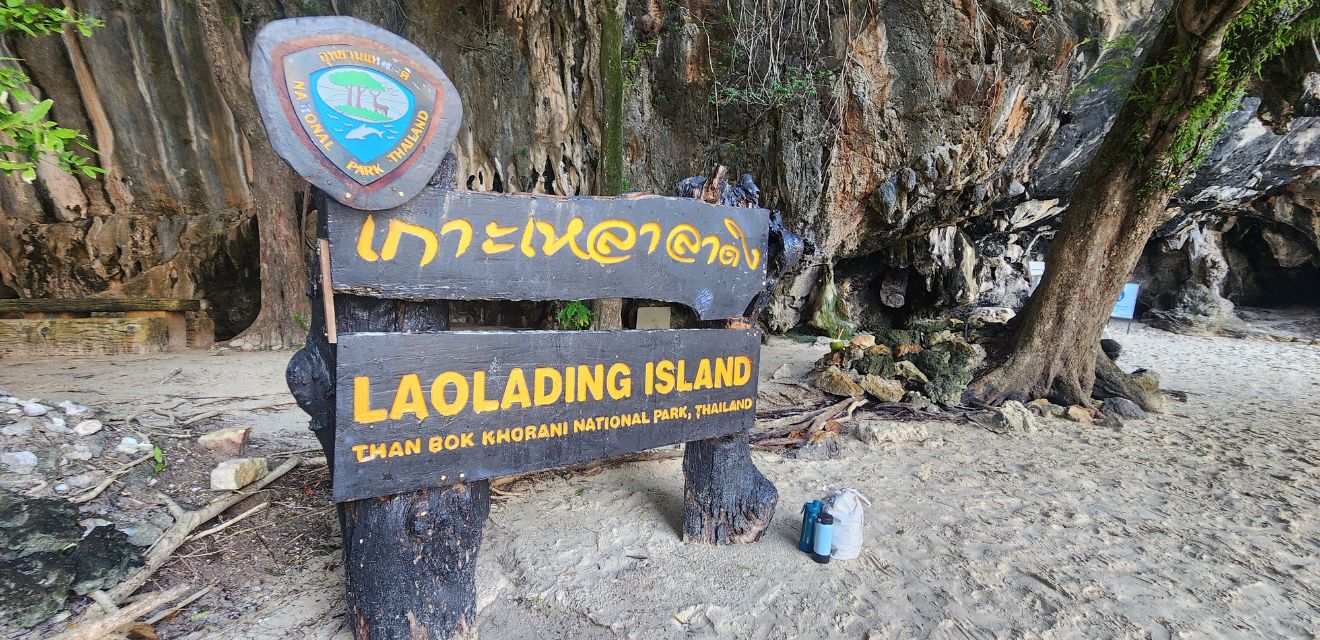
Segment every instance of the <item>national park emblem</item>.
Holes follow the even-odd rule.
[[[339,201],[353,208],[372,210],[395,207],[410,199],[426,184],[453,140],[462,110],[456,91],[438,66],[413,45],[382,29],[350,18],[336,18],[330,21],[298,19],[274,21],[259,33],[252,71],[253,85],[267,130],[278,153],[301,175]]]

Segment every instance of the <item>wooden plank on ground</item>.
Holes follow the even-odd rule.
[[[164,298],[158,297],[138,297],[134,298],[26,299],[8,299],[0,300],[0,313],[76,313],[109,312],[167,311],[198,311],[201,307],[201,301],[196,299]]]
[[[55,320],[0,320],[0,357],[63,355],[118,354],[132,354],[164,351],[168,343],[168,331],[166,318],[90,318]]]

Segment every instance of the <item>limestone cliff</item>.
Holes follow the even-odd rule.
[[[936,306],[1020,303],[1025,290],[1022,264],[1048,241],[1051,227],[1109,122],[1133,64],[1165,8],[1165,1],[1070,0],[1051,2],[1047,13],[1024,0],[955,0],[925,3],[891,0],[627,0],[623,46],[625,177],[631,190],[668,193],[679,178],[704,173],[716,161],[757,176],[766,205],[780,210],[818,245],[811,263],[784,284],[765,319],[777,331],[800,323],[809,297],[833,262],[841,294],[862,324],[880,328]],[[107,292],[206,297],[212,301],[221,338],[236,334],[256,315],[259,299],[254,193],[280,197],[305,229],[307,190],[300,180],[259,162],[216,81],[216,67],[246,60],[246,47],[262,23],[294,15],[347,13],[409,37],[441,64],[464,97],[466,116],[455,147],[464,187],[481,190],[589,194],[601,191],[604,117],[600,30],[602,3],[585,0],[197,1],[80,0],[73,5],[107,22],[89,38],[9,38],[1,54],[21,58],[38,94],[55,98],[54,118],[90,133],[109,172],[103,181],[72,178],[46,167],[32,185],[15,178],[0,181],[0,297],[77,296]],[[1186,237],[1219,234],[1228,274],[1204,285],[1243,300],[1320,263],[1316,216],[1316,92],[1315,59],[1302,50],[1243,103],[1218,150],[1175,205],[1179,213],[1147,252],[1148,305],[1165,308],[1194,275]],[[205,46],[197,6],[216,7],[237,46],[220,56]]]

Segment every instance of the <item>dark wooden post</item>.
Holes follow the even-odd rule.
[[[754,542],[760,539],[772,521],[778,501],[777,489],[756,467],[750,457],[749,432],[744,431],[727,436],[686,443],[683,462],[684,478],[683,540],[715,544],[730,544]],[[749,308],[746,317],[699,322],[698,326],[704,328],[751,328],[778,275],[795,265],[802,255],[802,240],[785,231],[774,219],[771,226],[772,240],[768,256],[771,266],[778,272],[773,274],[767,289]],[[725,178],[726,167],[718,166],[710,179],[687,179],[677,187],[677,195],[698,198],[709,203],[736,206],[756,206],[757,188],[746,175],[736,187],[728,187]]]
[[[344,545],[345,570],[350,621],[356,638],[378,640],[449,639],[475,636],[475,576],[476,558],[490,506],[488,481],[483,480],[385,497],[339,503],[339,513]],[[310,282],[313,316],[306,344],[291,360],[286,375],[290,389],[303,410],[311,416],[311,425],[329,461],[334,459],[336,346],[327,343],[319,277]],[[337,332],[436,332],[449,330],[448,301],[413,302],[338,294],[334,295]],[[452,189],[457,159],[448,154],[427,188]],[[315,189],[315,207],[324,212],[324,194]],[[319,273],[319,258],[313,248],[310,273]],[[318,237],[327,238],[323,215],[318,224]]]

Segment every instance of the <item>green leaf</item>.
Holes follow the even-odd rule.
[[[25,112],[24,119],[30,123],[35,123],[43,119],[49,111],[53,105],[53,100],[47,99],[36,104]]]
[[[153,473],[159,473],[165,469],[166,465],[163,450],[158,446],[153,445],[152,457],[155,461],[153,468]]]

